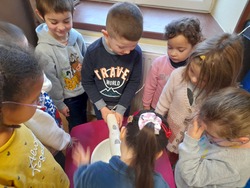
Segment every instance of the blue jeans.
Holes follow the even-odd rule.
[[[93,104],[94,109],[96,117],[98,120],[102,120],[103,119],[102,116],[101,111],[97,109],[97,107]],[[130,112],[130,105],[125,112],[124,115],[124,117],[128,117]]]
[[[86,92],[78,96],[70,98],[64,100],[65,105],[66,104],[70,111],[70,116],[65,118],[68,120],[69,127],[69,131],[71,131],[71,130],[74,126],[82,124],[87,122],[87,103],[88,97],[86,93]]]

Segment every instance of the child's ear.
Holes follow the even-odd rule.
[[[161,151],[156,154],[156,159],[160,158],[162,156],[163,152],[164,151]]]
[[[120,132],[120,140],[123,140],[125,138],[126,134],[126,127],[122,126]]]
[[[239,140],[242,144],[248,143],[250,139],[249,137],[240,137]]]
[[[102,29],[101,31],[105,38],[107,38],[109,36],[107,30]]]
[[[45,21],[43,17],[37,9],[35,9],[35,11],[37,15],[41,20]]]

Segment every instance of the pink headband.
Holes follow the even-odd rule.
[[[147,113],[144,113],[140,115],[138,125],[140,130],[148,123],[150,122],[154,124],[154,130],[156,135],[158,135],[160,130],[161,130],[161,125],[162,121],[158,116],[157,117],[155,113],[149,112],[145,112]]]
[[[148,123],[150,122],[154,124],[154,131],[156,135],[159,135],[159,130],[160,132],[161,128],[163,129],[167,138],[169,138],[170,137],[172,133],[171,134],[171,130],[166,127],[165,126],[162,122],[161,118],[156,115],[155,113],[151,112],[148,112],[144,113],[140,115],[138,125],[140,130]]]

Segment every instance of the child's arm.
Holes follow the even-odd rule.
[[[102,117],[106,123],[107,121],[107,115],[111,113],[115,113],[113,112],[109,109],[110,108],[104,107],[99,111],[101,111]]]
[[[131,102],[135,95],[138,89],[141,82],[142,76],[142,55],[140,50],[138,48],[137,54],[138,52],[137,57],[134,61],[134,66],[128,81],[124,90],[122,94],[118,103],[115,111],[120,114],[123,115],[128,107],[131,105]],[[131,63],[133,62],[129,62],[127,63]]]
[[[90,148],[88,147],[86,151],[84,149],[82,145],[80,144],[82,143],[76,143],[72,151],[72,155],[73,163],[76,165],[74,166],[80,167],[78,166],[89,164],[90,160]]]
[[[174,82],[176,73],[180,73],[174,71],[169,78],[163,89],[161,94],[159,98],[159,100],[156,106],[155,112],[156,112],[162,115],[163,116],[165,116],[168,112],[170,106],[170,102],[171,104],[174,93],[174,87],[176,87]]]
[[[102,100],[102,95],[100,94],[95,82],[94,77],[95,79],[94,67],[93,67],[95,63],[93,61],[88,49],[87,50],[86,54],[84,58],[81,74],[82,78],[82,83],[83,87],[87,94],[90,99],[97,108],[99,110],[107,106],[107,105],[103,99]],[[103,117],[105,114],[102,113]]]
[[[176,167],[175,176],[176,182],[179,187],[184,186],[180,183],[183,179],[188,186],[193,187],[204,187],[208,185],[223,185],[226,187],[237,187],[233,186],[240,178],[239,172],[232,166],[227,162],[223,160],[223,155],[225,158],[227,154],[219,153],[224,151],[217,150],[216,154],[218,158],[211,158],[206,156],[209,150],[202,150],[198,144],[200,138],[204,130],[204,127],[198,125],[196,119],[193,124],[189,128],[184,138],[183,142],[179,146],[179,160]]]
[[[45,146],[48,146],[54,149],[59,151],[65,149],[71,141],[71,139],[70,135],[63,130],[64,129],[59,128],[54,119],[47,113],[41,110],[36,110],[36,111],[32,118],[26,122],[24,123],[34,134]]]
[[[44,64],[45,64],[44,69],[44,71],[46,75],[53,85],[51,89],[48,93],[49,95],[52,99],[55,105],[61,113],[66,106],[66,105],[64,102],[63,87],[61,84],[60,80],[57,76],[57,72],[55,67],[56,65],[54,61],[45,53],[48,51],[44,51],[40,48],[44,48],[45,47],[41,45],[36,48],[36,53],[39,58],[39,63]],[[49,50],[48,48],[47,50]]]
[[[123,120],[123,115],[117,112],[115,112],[115,116],[118,124],[119,126],[119,128],[121,128]]]
[[[146,78],[143,94],[142,103],[143,101],[143,108],[146,110],[150,110],[152,101],[153,99],[154,93],[155,95],[156,90],[158,83],[157,85],[158,71],[157,63],[158,62],[154,61],[151,66],[149,72],[145,75],[147,75]]]
[[[68,107],[66,106],[60,111],[65,117],[69,117],[70,115],[70,111]]]

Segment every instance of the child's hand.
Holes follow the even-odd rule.
[[[198,122],[197,118],[195,118],[192,124],[188,127],[187,134],[191,137],[195,139],[200,139],[205,129],[205,127],[201,125],[198,124]]]
[[[72,151],[72,156],[73,162],[78,168],[81,165],[85,165],[89,163],[90,159],[90,148],[88,147],[86,151],[84,149],[80,143],[76,143]]]
[[[104,107],[99,111],[101,111],[102,117],[103,118],[106,123],[107,121],[107,115],[111,113],[113,113],[109,108],[105,107]]]
[[[65,117],[69,117],[70,116],[69,112],[69,108],[67,106],[65,107],[60,111]]]
[[[75,145],[78,143],[78,139],[74,137],[71,137],[70,143],[68,144],[67,148],[71,148],[75,146],[73,145]]]
[[[119,126],[119,128],[121,128],[123,120],[123,115],[119,114],[121,113],[115,112],[115,116],[118,124]]]
[[[76,68],[76,71],[80,72],[82,68],[82,64],[79,63]]]

